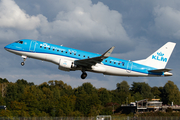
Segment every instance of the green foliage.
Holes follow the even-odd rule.
[[[100,102],[101,100],[101,105],[104,106],[111,101],[110,92],[104,88],[100,88],[99,90],[98,88],[98,94]]]
[[[151,90],[152,93],[156,99],[159,99],[160,97],[161,92],[160,91],[158,87],[152,87]]]
[[[116,86],[117,86],[116,90],[119,91],[120,91],[128,93],[129,92],[129,88],[130,88],[127,82],[128,81],[122,81],[121,83],[117,83]]]
[[[166,104],[171,104],[173,102],[175,104],[180,104],[180,93],[178,88],[177,85],[173,84],[175,83],[171,81],[168,81],[163,88],[164,95],[163,100]]]
[[[0,105],[5,105],[5,103],[4,96],[3,98],[1,92],[0,95]]]
[[[5,117],[16,116],[31,117],[29,116],[35,117],[50,116],[54,117],[65,116],[89,116],[104,115],[108,115],[113,114],[113,108],[114,110],[118,109],[121,104],[128,104],[131,102],[141,100],[146,98],[150,99],[154,97],[159,98],[166,104],[170,104],[172,101],[175,104],[180,104],[180,95],[179,90],[175,84],[171,81],[167,82],[164,87],[155,87],[151,88],[147,83],[143,82],[133,82],[131,89],[126,81],[116,84],[116,90],[108,90],[104,88],[97,89],[90,83],[84,83],[80,86],[76,88],[72,89],[72,87],[68,85],[61,80],[60,81],[56,80],[50,80],[49,82],[45,82],[39,85],[34,85],[34,83],[30,83],[23,79],[19,79],[14,83],[10,83],[5,79],[0,79],[1,86],[4,90],[0,92],[0,105],[7,105],[7,110],[0,110],[0,117],[4,116]],[[157,113],[154,115],[161,115],[164,113]],[[151,115],[151,112],[143,115]]]
[[[4,78],[0,78],[0,83],[9,83],[9,82],[6,78],[2,79]]]
[[[152,98],[153,98],[153,94],[151,92],[151,88],[147,83],[143,82],[139,83],[141,82],[133,82],[131,89],[132,94],[138,93],[141,94],[143,99]]]

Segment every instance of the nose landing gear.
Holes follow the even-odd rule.
[[[25,65],[25,61],[27,57],[28,56],[20,56],[23,58],[23,62],[21,62],[21,65],[24,66]]]
[[[25,62],[21,62],[21,65],[24,66],[25,64]]]

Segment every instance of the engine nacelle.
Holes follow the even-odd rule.
[[[66,59],[60,59],[59,61],[59,65],[58,69],[65,71],[70,71],[74,66],[74,62]]]
[[[106,69],[104,67],[98,66],[92,66],[92,68],[91,66],[92,70],[97,72],[102,73],[106,72]]]

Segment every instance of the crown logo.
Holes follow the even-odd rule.
[[[159,56],[163,56],[165,55],[161,52],[157,52],[157,55]]]

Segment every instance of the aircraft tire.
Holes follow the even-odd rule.
[[[26,64],[23,62],[21,62],[21,65],[24,66]]]
[[[87,77],[87,73],[82,73],[81,78],[84,79]]]

